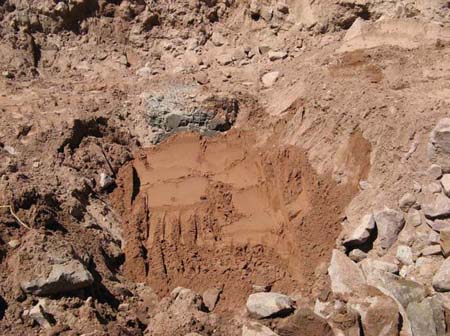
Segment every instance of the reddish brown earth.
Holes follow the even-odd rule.
[[[328,176],[318,176],[309,164],[304,152],[297,147],[280,145],[275,142],[260,145],[252,132],[233,131],[227,134],[209,138],[190,133],[174,136],[158,146],[142,151],[135,155],[136,159],[120,170],[117,189],[112,196],[113,203],[125,220],[122,229],[126,237],[124,274],[134,281],[145,281],[164,296],[175,287],[182,286],[201,292],[212,286],[218,286],[224,289],[219,305],[220,309],[237,308],[243,305],[253,285],[272,285],[275,291],[307,293],[323,286],[315,274],[316,269],[328,256],[340,231],[340,224],[343,218],[343,210],[357,190],[357,183],[368,176],[370,146],[358,131],[354,133],[348,150],[342,160],[348,166],[353,167],[354,178],[346,184],[339,185]]]

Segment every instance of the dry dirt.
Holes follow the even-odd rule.
[[[386,206],[397,207],[399,195],[415,188],[412,181],[425,180],[429,164],[426,154],[430,131],[439,119],[448,115],[450,67],[450,21],[447,1],[292,1],[126,1],[86,0],[68,1],[0,0],[0,206],[11,206],[16,217],[5,207],[0,208],[0,335],[184,335],[193,330],[203,335],[240,335],[246,315],[243,309],[253,286],[269,286],[274,291],[292,295],[300,306],[329,295],[328,262],[343,228],[354,227],[366,212]],[[50,266],[75,259],[93,275],[92,286],[46,297],[46,306],[53,325],[45,327],[27,314],[41,297],[23,290],[21,282],[49,274]],[[221,288],[220,298],[214,312],[190,319],[180,327],[179,316],[171,312],[171,292],[180,285],[201,294],[207,289]],[[320,320],[305,326],[303,314],[291,322],[264,322],[282,335],[307,330],[309,335],[327,329]],[[261,81],[263,74],[278,71],[278,79],[268,88]],[[160,333],[150,330],[155,321],[162,321]],[[287,53],[271,60],[267,50]],[[108,176],[112,182],[104,187],[101,176]]]

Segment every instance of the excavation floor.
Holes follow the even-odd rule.
[[[240,308],[254,285],[272,285],[274,290],[306,294],[326,286],[326,278],[318,266],[329,258],[330,252],[340,231],[343,210],[355,193],[357,183],[368,172],[370,147],[359,134],[355,134],[355,156],[351,152],[346,159],[352,164],[354,180],[346,184],[338,184],[328,176],[318,176],[308,163],[306,156],[299,148],[283,146],[275,144],[258,145],[253,134],[234,131],[212,138],[207,138],[191,133],[180,134],[159,145],[136,154],[136,159],[121,170],[118,180],[118,187],[112,197],[114,205],[122,213],[126,258],[124,269],[126,275],[136,281],[147,282],[162,295],[178,286],[185,286],[200,292],[212,287],[221,287],[223,291],[218,309]]]

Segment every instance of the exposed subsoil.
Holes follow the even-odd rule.
[[[213,285],[224,288],[218,309],[238,308],[243,304],[254,285],[269,285],[276,291],[309,293],[325,287],[317,267],[326,260],[341,229],[343,211],[357,190],[358,181],[366,178],[369,170],[370,145],[357,130],[352,136],[349,148],[342,160],[354,173],[353,178],[344,184],[338,184],[328,175],[319,176],[311,167],[304,152],[299,147],[278,145],[275,141],[259,146],[252,132],[234,131],[210,138],[191,133],[179,134],[156,146],[135,155],[136,159],[121,169],[117,181],[118,187],[112,195],[113,204],[125,220],[122,229],[125,236],[125,275],[135,281],[145,281],[161,295],[165,295],[175,287],[182,286],[201,292]]]

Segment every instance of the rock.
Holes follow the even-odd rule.
[[[432,221],[431,220],[427,220],[427,223],[434,231],[439,232],[443,230],[450,230],[450,221],[448,220],[442,220],[436,219]]]
[[[269,292],[271,293],[259,293],[251,294],[248,299],[246,305],[247,309],[249,313],[258,317],[259,318],[265,318],[289,314],[294,310],[294,303],[292,299],[288,296],[282,294]]]
[[[272,71],[274,72],[270,72],[263,75],[262,78],[263,85],[267,88],[269,88],[273,86],[278,79],[280,74],[279,73],[278,71]]]
[[[438,123],[431,133],[430,138],[428,149],[428,153],[429,159],[435,164],[439,164],[442,168],[443,172],[450,172],[450,118],[442,118]]]
[[[311,310],[307,308],[301,308],[295,312],[295,314],[281,321],[278,329],[280,334],[284,336],[285,335],[293,336],[297,335],[320,336],[330,336],[335,335],[326,320],[317,315]]]
[[[422,224],[422,218],[420,212],[421,211],[419,211],[415,209],[410,209],[407,215],[407,223],[409,223],[413,226],[416,227]]]
[[[283,14],[289,14],[289,9],[288,5],[284,2],[279,2],[276,7],[279,12]]]
[[[428,175],[432,178],[437,180],[441,178],[443,173],[442,174],[442,169],[439,165],[433,164],[433,166],[432,164],[428,170]]]
[[[447,331],[446,333],[448,323],[446,322],[447,314],[446,309],[443,302],[442,297],[443,294],[435,295],[424,300],[429,302],[429,303],[433,312],[433,317],[437,336],[443,336],[447,335]]]
[[[14,240],[10,240],[8,243],[8,245],[10,248],[14,249],[20,246],[20,241],[15,239]]]
[[[408,212],[409,209],[414,206],[416,202],[416,198],[414,194],[410,193],[405,193],[399,201],[399,206],[404,212]]]
[[[226,42],[222,34],[219,33],[215,31],[211,36],[211,42],[212,42],[214,46],[219,47],[225,44]]]
[[[107,189],[113,185],[115,183],[114,178],[113,178],[109,176],[104,173],[101,173],[100,176],[100,180],[99,184],[101,189],[103,190]]]
[[[361,245],[365,243],[369,239],[371,231],[375,228],[375,222],[374,218],[372,214],[368,214],[363,217],[360,224],[349,236],[344,242],[343,244],[348,247]]]
[[[147,66],[144,66],[136,71],[136,75],[140,77],[147,78],[151,76],[153,72],[151,68]]]
[[[411,248],[409,246],[401,245],[397,248],[396,258],[404,265],[409,265],[413,264],[413,256]]]
[[[428,246],[423,249],[422,248],[421,255],[424,256],[437,255],[441,254],[441,249],[440,245],[430,245],[432,246]]]
[[[359,262],[367,258],[367,253],[359,249],[352,249],[354,250],[350,251],[349,256],[350,259],[355,262]]]
[[[252,287],[253,293],[268,292],[271,290],[271,285],[252,285]]]
[[[400,212],[392,209],[385,208],[387,209],[380,211],[375,214],[375,221],[378,231],[378,239],[380,247],[384,250],[388,249],[394,244],[397,239],[398,235],[403,228],[405,223],[404,215]]]
[[[354,293],[354,295],[349,300],[348,305],[359,313],[360,318],[363,331],[363,335],[368,336],[391,335],[398,335],[398,331],[400,323],[400,313],[399,308],[394,299],[384,294],[379,290],[370,286],[364,286]]]
[[[228,52],[229,53],[224,53],[219,55],[216,59],[219,64],[223,66],[231,64],[235,59],[234,60],[233,54]]]
[[[398,273],[399,269],[398,265],[388,262],[371,258],[367,258],[360,263],[360,266],[362,270],[365,275],[370,274],[378,270],[378,271],[382,271],[390,273]]]
[[[411,324],[412,331],[414,336],[436,336],[436,327],[434,322],[433,313],[429,300],[423,300],[421,303],[415,302],[410,303],[407,308],[407,314]]]
[[[356,264],[352,261],[342,252],[336,249],[332,251],[332,256],[328,270],[329,275],[331,280],[331,286],[333,293],[338,294],[342,294],[351,293],[354,288],[360,285],[365,284],[365,280],[362,272]]]
[[[446,292],[450,291],[450,258],[446,258],[439,268],[435,275],[433,276],[432,283],[434,289],[439,292]]]
[[[35,321],[42,327],[46,329],[50,329],[52,326],[54,320],[53,319],[51,315],[46,312],[46,301],[45,299],[41,299],[37,304],[30,309],[28,316]]]
[[[248,321],[250,322],[245,323],[242,328],[242,336],[279,336],[267,327],[257,322],[253,321]]]
[[[450,196],[450,174],[444,174],[441,179],[440,181],[444,192],[447,196]]]
[[[442,253],[446,259],[449,255],[450,257],[450,229],[445,229],[447,230],[441,230],[440,233],[440,246]]]
[[[281,51],[270,51],[269,50],[268,55],[270,61],[274,61],[286,58],[289,55],[285,52]]]
[[[89,287],[94,281],[93,277],[83,264],[76,260],[73,260],[63,264],[57,264],[52,266],[50,274],[30,281],[25,281],[21,283],[21,287],[25,292],[40,296],[44,296],[63,293]]]
[[[405,279],[390,273],[382,271],[376,270],[370,274],[366,274],[367,278],[367,283],[372,286],[383,289],[391,295],[405,308],[412,302],[418,302],[422,301],[425,297],[426,293],[425,287],[418,283],[411,280]]]
[[[441,193],[442,189],[442,185],[440,183],[436,182],[431,182],[433,183],[428,184],[425,189],[430,193],[433,194],[437,194]]]
[[[213,311],[219,299],[220,295],[222,291],[221,289],[213,288],[209,289],[208,289],[203,293],[202,298],[203,296],[203,302],[210,312]]]
[[[428,204],[424,204],[423,207],[423,211],[426,217],[428,218],[432,218],[445,217],[450,215],[450,199],[444,195],[443,194],[439,194],[434,201]]]

